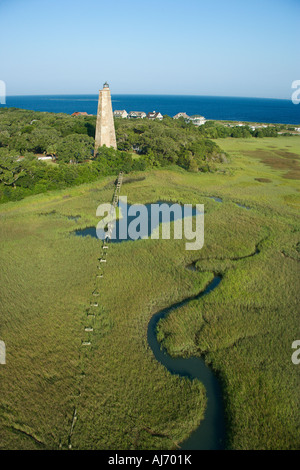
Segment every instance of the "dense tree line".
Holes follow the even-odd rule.
[[[37,154],[42,154],[55,155],[58,162],[69,162],[75,154],[75,161],[79,162],[90,157],[93,147],[95,128],[95,119],[92,115],[85,118],[77,118],[61,113],[57,114],[53,113],[39,112],[10,108],[0,110],[0,147],[5,147],[19,155],[23,155],[26,152],[31,152]]]
[[[143,170],[154,167],[160,168],[174,163],[190,171],[214,171],[216,163],[224,161],[225,156],[216,144],[201,134],[198,128],[181,120],[175,121],[167,116],[161,123],[145,120],[116,120],[116,127],[118,150],[104,147],[100,148],[97,155],[93,155],[96,116],[74,117],[61,113],[38,112],[13,108],[1,108],[0,113],[0,202],[20,199],[28,195],[79,184],[95,180],[100,176],[114,174],[121,170],[126,172]],[[55,162],[46,163],[37,159],[38,154],[53,156]]]
[[[96,116],[84,116],[74,117],[61,113],[38,112],[13,108],[1,108],[0,113],[0,202],[19,199],[28,195],[79,184],[95,180],[102,175],[116,174],[121,170],[127,172],[149,168],[158,168],[175,164],[189,171],[214,171],[220,163],[226,161],[226,155],[212,139],[230,137],[275,137],[279,131],[290,130],[287,126],[281,125],[262,127],[254,130],[247,126],[226,126],[219,122],[207,121],[204,125],[197,127],[181,118],[176,120],[164,115],[163,121],[152,121],[145,119],[130,120],[120,119],[115,120],[118,150],[102,147],[94,157],[94,141],[96,121]],[[53,156],[55,163],[46,163],[37,159],[38,154]]]
[[[74,117],[64,114],[58,114],[8,108],[0,110],[0,202],[20,199],[28,195],[71,186],[95,180],[102,175],[117,174],[121,169],[127,172],[146,169],[146,162],[133,159],[131,153],[102,148],[94,159],[94,139],[96,119],[94,116],[80,117]],[[41,161],[36,158],[40,155],[52,155],[55,159],[55,163]]]
[[[146,166],[145,162],[139,161],[134,161],[130,155],[126,152],[117,152],[113,149],[108,149],[104,147],[99,154],[93,161],[77,164],[73,164],[62,162],[58,164],[51,164],[37,160],[36,155],[26,152],[22,159],[16,156],[15,153],[4,148],[0,148],[0,202],[5,202],[11,200],[18,200],[30,195],[57,189],[62,189],[69,186],[74,186],[93,181],[103,175],[116,174],[121,170],[126,172],[138,170],[144,170]]]
[[[199,132],[204,136],[208,138],[225,138],[229,137],[236,138],[249,138],[253,137],[257,138],[268,137],[277,137],[279,132],[286,128],[284,125],[275,125],[264,127],[260,127],[253,130],[249,125],[244,125],[240,126],[236,125],[223,125],[214,121],[208,121],[199,128]]]
[[[138,154],[143,156],[148,166],[155,166],[159,167],[171,164],[176,164],[190,171],[213,171],[216,163],[225,161],[225,155],[217,144],[208,139],[199,132],[199,129],[192,124],[187,124],[183,119],[175,120],[165,115],[163,121],[150,121],[146,119],[132,120],[120,119],[116,120],[116,129],[118,148],[124,150],[129,150],[134,149]]]

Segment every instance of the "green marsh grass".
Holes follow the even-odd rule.
[[[0,368],[0,449],[66,449],[75,405],[78,416],[72,437],[72,449],[175,449],[201,421],[206,407],[205,390],[201,383],[173,376],[155,360],[147,343],[147,325],[154,312],[201,291],[216,272],[224,277],[216,290],[172,313],[159,324],[159,338],[172,355],[203,355],[220,377],[224,394],[228,427],[228,448],[241,449],[299,448],[299,371],[291,361],[291,344],[299,335],[299,201],[298,180],[283,178],[283,172],[245,154],[250,143],[240,139],[227,139],[219,143],[231,156],[222,173],[193,174],[177,169],[150,171],[128,176],[133,179],[122,187],[122,194],[127,195],[129,203],[144,203],[165,200],[184,203],[205,203],[205,245],[199,252],[186,251],[184,240],[143,240],[110,245],[102,279],[96,279],[101,242],[90,237],[76,237],[73,230],[97,224],[96,209],[101,202],[110,202],[113,191],[113,178],[104,178],[93,183],[30,197],[18,202],[3,204],[0,208],[0,265],[1,312],[0,337],[7,345],[7,365]],[[87,315],[95,287],[100,291],[93,334],[83,331],[88,324]],[[296,137],[256,140],[256,146],[293,146],[291,151],[296,152]],[[82,353],[81,342],[90,340],[93,344]],[[194,261],[198,271],[190,271],[185,267]],[[223,203],[214,202],[209,196],[222,197]],[[272,183],[261,183],[254,178],[268,178]],[[251,209],[239,208],[235,203],[243,204]],[[67,216],[81,216],[71,221]]]

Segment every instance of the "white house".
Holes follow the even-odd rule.
[[[115,110],[113,113],[114,117],[121,118],[127,118],[128,116],[128,114],[126,110]]]
[[[194,125],[199,126],[205,124],[206,121],[204,117],[199,115],[194,115],[189,117],[189,122],[192,122]]]
[[[128,113],[128,118],[131,119],[135,119],[140,118],[142,119],[146,117],[146,113],[145,112],[137,111],[130,111],[129,115]]]
[[[147,114],[147,118],[151,120],[156,120],[154,119],[162,120],[163,118],[162,114],[160,112],[152,111],[154,112],[150,112]]]

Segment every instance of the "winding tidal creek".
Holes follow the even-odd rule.
[[[149,346],[152,350],[155,357],[171,374],[175,374],[193,380],[199,380],[204,386],[206,390],[207,401],[207,405],[204,418],[198,427],[181,445],[181,449],[190,450],[212,450],[223,449],[225,445],[225,437],[226,433],[223,400],[221,388],[218,379],[210,368],[201,357],[192,357],[188,358],[172,357],[166,351],[157,340],[157,325],[160,319],[164,318],[171,312],[187,304],[192,301],[207,295],[217,287],[221,281],[220,275],[215,275],[213,279],[204,290],[195,296],[186,299],[156,313],[151,319],[148,325],[147,337]],[[89,236],[97,238],[96,227],[88,227],[74,232],[78,236]],[[129,239],[116,239],[111,241],[115,243],[125,242]],[[189,266],[186,268],[196,270],[194,266]],[[116,224],[118,232],[119,221],[117,219]],[[218,197],[216,202],[223,202]],[[193,210],[193,216],[197,213]],[[150,235],[150,231],[144,235]],[[130,217],[127,222],[130,223]],[[149,218],[149,227],[151,226]]]
[[[205,290],[193,297],[186,299],[171,306],[155,314],[151,319],[148,325],[147,339],[150,346],[156,359],[172,373],[180,376],[189,378],[190,380],[197,379],[202,382],[206,389],[207,403],[204,419],[197,428],[181,446],[181,449],[192,450],[215,450],[224,448],[225,438],[225,424],[223,400],[221,388],[217,378],[209,367],[205,363],[204,359],[198,357],[184,358],[178,357],[174,358],[170,356],[157,340],[157,324],[160,319],[164,318],[171,312],[189,303],[190,301],[198,299],[208,294],[218,286],[221,281],[221,276],[215,275],[214,279],[208,284]]]

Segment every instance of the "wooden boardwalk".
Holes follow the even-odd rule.
[[[101,292],[100,285],[100,279],[102,279],[104,275],[103,263],[107,263],[107,256],[109,248],[109,244],[111,240],[111,236],[113,229],[113,222],[109,222],[108,226],[108,230],[105,238],[102,244],[101,249],[100,255],[98,259],[99,263],[97,267],[100,272],[96,274],[95,286],[91,296],[95,297],[99,297]],[[115,188],[112,199],[112,213],[114,213],[119,201],[119,196],[123,180],[123,172],[120,172],[117,179],[115,184]],[[93,333],[94,329],[95,314],[91,314],[89,310],[86,317],[90,319],[89,324],[84,327],[84,331],[89,333]],[[82,346],[91,346],[92,344],[91,334],[88,334],[89,338],[82,342]],[[93,307],[93,311],[94,313],[96,308],[100,306],[99,302],[95,302],[94,300],[90,300],[90,308]],[[96,312],[97,315],[97,309]]]
[[[107,255],[109,248],[109,242],[110,242],[113,229],[113,223],[109,221],[107,235],[102,243],[100,255],[98,259],[99,263],[97,267],[100,272],[97,273],[95,279],[95,285],[92,294],[92,299],[90,300],[90,304],[86,314],[87,323],[84,327],[85,338],[81,341],[81,346],[84,350],[89,349],[92,345],[92,335],[94,331],[95,321],[97,314],[102,307],[99,302],[95,302],[95,297],[99,297],[101,292],[100,281],[104,276],[103,263],[107,263]],[[116,181],[112,201],[111,213],[113,214],[118,205],[120,192],[123,180],[123,172],[120,172]],[[74,409],[68,439],[68,449],[72,448],[71,440],[73,432],[77,419],[77,409],[75,405]],[[81,397],[81,382],[80,384],[78,397]],[[85,377],[84,373],[81,377]]]

